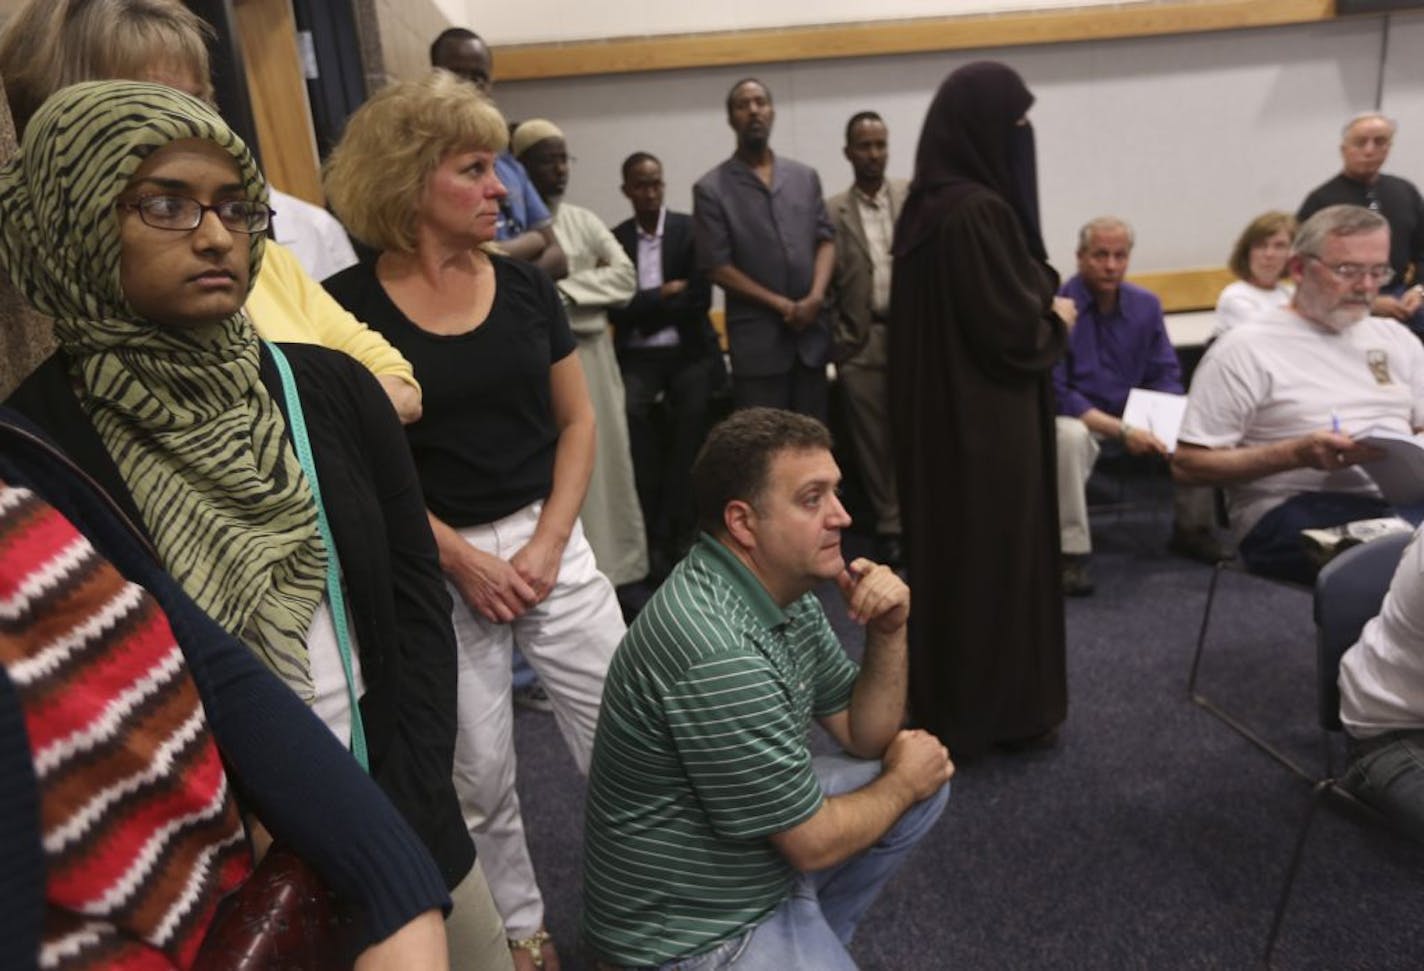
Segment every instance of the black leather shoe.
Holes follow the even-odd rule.
[[[1207,564],[1214,564],[1224,557],[1224,550],[1210,529],[1186,529],[1174,524],[1172,535],[1168,543],[1168,551]]]
[[[1093,594],[1095,587],[1088,568],[1089,555],[1070,555],[1064,554],[1061,571],[1063,592],[1065,596],[1082,597]]]

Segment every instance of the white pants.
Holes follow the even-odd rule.
[[[1100,452],[1100,447],[1094,435],[1080,419],[1059,415],[1056,419],[1057,469],[1057,487],[1059,507],[1061,551],[1066,554],[1081,555],[1091,552],[1091,538],[1086,496],[1086,486]]]
[[[576,523],[564,552],[556,585],[546,598],[510,624],[492,623],[471,609],[454,589],[453,623],[458,645],[458,731],[453,776],[462,809],[507,935],[513,939],[529,936],[543,925],[543,906],[524,834],[515,784],[516,762],[512,733],[511,652],[516,644],[537,673],[550,698],[557,724],[581,772],[587,774],[606,669],[626,628],[611,584],[598,570],[580,524]],[[470,545],[507,561],[532,538],[543,502],[537,502],[495,522],[458,531]]]

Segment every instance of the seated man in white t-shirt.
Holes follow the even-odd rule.
[[[1356,443],[1350,436],[1375,427],[1409,434],[1424,425],[1424,345],[1397,321],[1369,317],[1370,302],[1390,277],[1388,223],[1376,213],[1354,206],[1332,206],[1314,215],[1298,230],[1289,267],[1298,286],[1291,304],[1222,335],[1195,373],[1172,467],[1179,483],[1226,485],[1229,513],[1240,556],[1254,573],[1309,583],[1316,571],[1301,547],[1299,531],[1387,515],[1391,512],[1370,477],[1357,464],[1381,457],[1378,451]]]
[[[1424,842],[1424,641],[1419,632],[1424,629],[1424,532],[1418,531],[1404,552],[1379,615],[1367,624],[1357,642],[1344,655],[1339,672],[1340,716],[1349,737],[1350,764],[1342,780],[1346,788],[1387,815],[1417,840]]]

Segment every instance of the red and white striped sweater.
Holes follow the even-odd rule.
[[[250,858],[238,814],[194,684],[162,610],[144,589],[126,581],[62,515],[28,490],[0,483],[0,660],[20,699],[38,784],[46,871],[46,916],[41,968],[188,968],[220,900],[250,873]]]

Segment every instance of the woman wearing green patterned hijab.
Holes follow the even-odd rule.
[[[111,80],[67,87],[46,101],[27,126],[19,154],[0,170],[0,262],[34,307],[53,318],[60,348],[7,402],[49,432],[148,536],[165,566],[209,615],[242,639],[346,741],[354,722],[334,629],[348,621],[353,637],[352,692],[360,699],[371,773],[421,836],[453,889],[471,870],[474,854],[451,783],[455,730],[455,660],[451,608],[403,430],[374,377],[343,354],[308,345],[282,345],[295,379],[335,549],[320,538],[315,497],[289,437],[290,411],[271,350],[259,341],[241,308],[261,259],[269,218],[265,184],[248,149],[210,107],[174,88]],[[349,610],[338,617],[327,598],[327,561],[336,556]]]
[[[0,251],[14,281],[35,307],[50,316],[85,409],[112,457],[166,566],[208,614],[248,642],[277,674],[309,701],[314,697],[304,639],[323,594],[325,563],[312,497],[292,450],[284,444],[282,416],[258,379],[258,339],[240,310],[265,243],[262,232],[236,230],[221,208],[187,232],[171,231],[153,213],[165,200],[188,199],[202,186],[203,202],[238,211],[235,220],[266,219],[265,186],[248,149],[208,106],[173,89],[130,82],[90,82],[65,89],[34,116],[17,159],[0,174]]]

